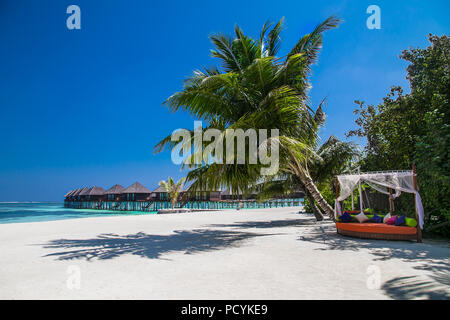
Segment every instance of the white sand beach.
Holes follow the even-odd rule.
[[[317,223],[311,215],[298,213],[298,208],[245,210],[157,215],[103,217],[44,222],[7,224],[0,225],[0,299],[409,299],[450,298],[450,246],[448,242],[426,240],[422,243],[354,239],[337,235],[334,225],[329,221]]]

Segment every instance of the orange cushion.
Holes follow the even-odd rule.
[[[358,232],[376,233],[379,234],[404,234],[413,235],[417,233],[417,229],[412,227],[402,226],[388,225],[381,223],[342,223],[336,222],[336,227],[341,230],[344,230]]]

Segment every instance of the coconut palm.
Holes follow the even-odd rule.
[[[280,161],[279,166],[281,173],[297,177],[325,213],[332,216],[333,210],[320,193],[313,181],[308,166],[314,158],[321,159],[316,153],[318,138],[318,127],[324,119],[321,104],[315,111],[308,101],[309,79],[311,67],[317,60],[322,43],[322,32],[336,27],[340,20],[332,16],[321,23],[310,33],[301,37],[295,46],[283,57],[276,57],[281,45],[280,34],[283,27],[283,18],[276,25],[268,22],[263,26],[258,39],[253,39],[245,35],[239,26],[235,27],[234,39],[221,33],[210,37],[215,49],[211,50],[212,56],[221,60],[221,66],[195,71],[193,76],[186,80],[182,91],[176,93],[166,100],[165,104],[173,111],[186,110],[195,117],[207,122],[207,128],[226,129],[279,128],[279,136],[270,138],[265,146],[270,152],[272,145],[280,145]],[[254,164],[233,164],[203,163],[199,165],[188,165],[192,169],[187,176],[187,181],[193,181],[192,188],[210,188],[227,187],[245,192],[261,180],[260,169],[266,165],[260,163]],[[159,152],[167,145],[172,147],[176,144],[169,136],[161,141],[155,148],[155,152]]]
[[[169,176],[168,181],[160,181],[159,184],[168,194],[168,198],[171,203],[171,205],[172,209],[173,209],[179,197],[179,195],[182,190],[185,180],[185,178],[180,179],[177,183],[170,177]]]
[[[318,184],[330,182],[336,172],[341,172],[359,155],[357,147],[354,144],[341,141],[333,135],[315,151],[316,157],[311,158],[308,167],[311,176],[315,184]],[[298,176],[290,174],[285,174],[277,179],[266,181],[259,186],[259,198],[262,199],[270,198],[279,195],[287,195],[295,191],[300,191],[304,193],[310,204],[314,215],[319,222],[324,219],[321,209],[315,205],[315,199],[305,186]],[[330,216],[334,220],[334,215]]]

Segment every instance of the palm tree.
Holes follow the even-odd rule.
[[[276,57],[281,45],[280,34],[283,27],[283,19],[274,25],[269,22],[265,23],[257,40],[253,39],[245,35],[239,26],[235,26],[235,35],[234,39],[223,34],[217,34],[210,37],[215,49],[211,50],[212,56],[221,60],[221,66],[194,72],[194,75],[186,80],[182,91],[176,93],[166,100],[165,104],[173,111],[186,110],[195,117],[207,122],[207,128],[226,129],[279,128],[279,137],[270,137],[269,145],[280,145],[280,162],[279,166],[281,173],[296,176],[324,212],[332,216],[333,210],[320,193],[311,177],[308,165],[313,158],[321,158],[316,152],[318,137],[318,127],[323,119],[323,112],[320,104],[315,111],[308,103],[309,78],[311,67],[317,60],[322,43],[322,33],[337,26],[341,21],[333,16],[316,26],[312,32],[302,37],[286,56]],[[191,188],[208,188],[229,187],[235,190],[248,190],[261,179],[260,169],[266,166],[260,163],[254,164],[231,164],[203,163],[199,165],[187,165],[192,169],[187,176],[187,181],[193,181]],[[159,152],[167,145],[173,147],[176,143],[168,136],[155,146],[155,152]]]
[[[333,183],[333,177],[336,172],[342,172],[358,155],[358,149],[354,144],[341,141],[333,135],[315,151],[316,157],[311,158],[308,167],[311,176],[315,184]],[[319,222],[324,219],[321,209],[315,205],[315,199],[305,186],[298,176],[290,174],[285,174],[277,179],[266,181],[259,186],[259,199],[265,199],[280,195],[287,195],[295,191],[300,191],[304,193],[310,204],[314,215]],[[334,214],[329,218],[334,219]]]
[[[173,179],[169,176],[168,181],[160,181],[159,184],[168,194],[168,198],[171,203],[172,210],[174,208],[175,204],[177,201],[180,193],[184,184],[185,178],[180,179],[179,181],[175,183]]]

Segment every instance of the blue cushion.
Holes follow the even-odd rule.
[[[368,221],[374,223],[381,223],[383,222],[383,218],[379,216],[376,214],[374,214],[372,218]]]
[[[397,226],[401,226],[405,225],[406,221],[406,218],[403,214],[402,216],[398,216],[396,220],[395,221],[395,225]]]
[[[346,222],[350,222],[352,219],[351,215],[349,213],[345,212],[343,212],[345,213],[340,216],[340,221],[345,223]]]

